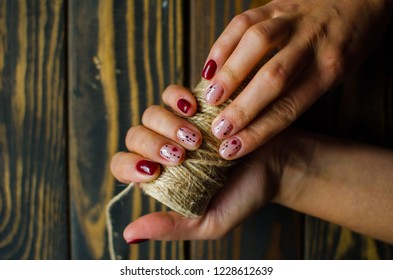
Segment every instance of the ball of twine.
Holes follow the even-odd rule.
[[[218,152],[221,141],[214,136],[211,131],[211,125],[216,116],[232,101],[230,100],[219,106],[210,105],[205,102],[204,93],[208,85],[208,81],[203,79],[192,91],[197,101],[198,106],[196,114],[186,119],[192,123],[201,131],[203,139],[201,146],[197,150],[191,151],[187,151],[185,160],[181,165],[175,166],[162,166],[162,171],[160,176],[154,181],[140,184],[141,189],[148,195],[186,217],[197,217],[203,215],[208,206],[211,199],[224,184],[226,177],[226,171],[234,162],[223,159]]]

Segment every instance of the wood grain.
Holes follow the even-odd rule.
[[[100,259],[108,257],[104,208],[112,196],[125,186],[119,186],[110,173],[109,166],[111,156],[119,150],[125,150],[124,139],[129,126],[140,123],[140,116],[147,106],[160,103],[160,96],[165,87],[170,83],[183,83],[183,33],[182,29],[183,11],[182,1],[112,1],[81,1],[71,0],[69,8],[70,33],[69,37],[70,127],[70,169],[72,224],[72,258],[87,258]],[[128,202],[115,209],[117,238],[115,244],[120,258],[143,259],[160,259],[183,258],[184,252],[182,243],[149,242],[129,247],[122,238],[122,232],[127,223],[143,214],[164,209],[159,204],[135,190],[130,196]]]
[[[121,1],[109,0],[0,0],[0,259],[107,259],[108,253],[105,219],[105,207],[111,197],[125,187],[114,180],[109,171],[110,158],[117,150],[125,150],[124,137],[129,127],[140,123],[140,116],[148,105],[160,103],[161,93],[166,86],[173,83],[194,86],[200,79],[201,71],[211,46],[231,19],[242,11],[268,2],[261,0],[190,1],[172,0]],[[115,207],[116,250],[119,258],[128,259],[393,259],[393,246],[352,232],[342,227],[300,214],[276,205],[269,205],[248,219],[224,238],[214,241],[176,242],[149,242],[128,247],[122,239],[122,230],[131,221],[145,213],[168,210],[136,189],[123,201]],[[298,127],[393,149],[393,25],[391,25],[384,41],[360,69],[319,101],[296,123]]]
[[[64,3],[60,0],[31,0],[7,1],[0,1],[0,173],[0,259],[63,259],[69,257],[68,240],[68,225],[65,153],[65,71],[64,57],[65,51],[64,39],[65,15]]]

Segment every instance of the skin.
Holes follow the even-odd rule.
[[[373,147],[368,147],[290,130],[282,131],[287,127],[325,92],[343,79],[344,75],[358,66],[379,42],[393,12],[392,1],[374,0],[339,1],[327,0],[275,0],[264,6],[250,10],[234,18],[213,46],[207,60],[213,59],[217,64],[217,69],[209,84],[221,84],[225,92],[215,106],[225,101],[254,67],[259,60],[274,49],[278,52],[264,64],[245,89],[216,119],[226,118],[233,126],[232,131],[224,138],[235,137],[241,141],[242,147],[231,159],[242,158],[224,187],[214,198],[206,214],[198,219],[186,219],[173,212],[148,214],[132,222],[124,231],[124,237],[127,242],[140,239],[173,240],[212,239],[222,237],[252,213],[267,203],[277,203],[298,211],[342,225],[360,233],[393,243],[393,203],[392,175],[393,161],[393,152]],[[151,175],[141,173],[135,166],[142,160],[150,160],[158,164],[171,165],[181,164],[187,151],[198,148],[201,140],[191,147],[180,141],[175,135],[180,127],[191,129],[200,137],[200,132],[183,118],[196,113],[196,101],[189,91],[179,86],[170,86],[163,92],[163,102],[174,111],[169,111],[159,106],[152,106],[145,111],[142,120],[142,125],[130,128],[126,138],[127,152],[120,152],[113,157],[111,164],[112,174],[123,183],[152,181],[160,175],[160,167]],[[167,143],[181,150],[182,156],[176,164],[160,156],[160,149]],[[186,114],[176,106],[180,99],[188,100],[190,107]],[[213,120],[212,131],[217,123]]]
[[[257,148],[288,126],[328,90],[343,80],[344,76],[359,66],[379,42],[390,19],[393,10],[392,1],[378,0],[346,0],[342,1],[324,0],[315,1],[305,0],[275,0],[264,6],[249,10],[235,17],[214,44],[206,61],[214,60],[217,64],[217,69],[209,85],[220,84],[223,89],[223,96],[215,104],[220,104],[226,101],[262,58],[273,50],[277,53],[265,63],[241,94],[213,121],[212,130],[223,117],[233,125],[231,133],[221,139],[236,136],[242,143],[242,149],[232,159],[241,157]],[[192,99],[187,92],[183,92],[184,98]]]

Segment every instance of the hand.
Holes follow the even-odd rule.
[[[257,209],[273,198],[276,176],[275,171],[280,169],[276,157],[282,153],[277,152],[277,142],[265,146],[256,152],[243,159],[247,164],[239,162],[229,174],[233,174],[228,180],[228,184],[214,197],[205,215],[196,219],[186,219],[182,216],[174,212],[148,214],[131,223],[124,231],[124,237],[127,242],[132,243],[146,239],[171,240],[188,239],[214,239],[224,235]],[[198,148],[201,143],[201,135],[198,129],[184,119],[167,110],[160,106],[151,106],[144,113],[142,119],[143,125],[131,127],[126,136],[126,145],[129,151],[117,153],[112,159],[111,170],[114,176],[123,183],[151,181],[158,177],[160,170],[160,164],[169,165],[177,165],[183,161],[186,151]],[[190,93],[180,86],[170,86],[164,91],[163,98],[164,102],[179,104],[176,112],[182,115],[194,114],[196,106]],[[182,142],[181,131],[185,129],[193,132],[195,142]],[[171,152],[172,147],[176,147],[176,153]],[[190,97],[189,101],[182,99],[184,95],[188,98]],[[185,104],[188,110],[183,110]],[[162,150],[167,151],[163,155]]]
[[[345,74],[357,67],[373,49],[383,34],[393,10],[392,1],[378,0],[345,0],[341,1],[329,0],[310,1],[306,0],[274,0],[266,5],[244,12],[233,19],[212,47],[203,71],[203,77],[211,81],[205,93],[207,102],[216,105],[225,102],[260,61],[272,51],[277,51],[257,73],[244,90],[213,122],[212,131],[220,140],[235,136],[242,144],[242,148],[231,159],[240,157],[254,150],[289,125],[322,95],[333,86],[340,82]]]
[[[207,211],[202,217],[196,218],[185,218],[179,214],[174,212],[157,212],[148,214],[139,218],[128,225],[124,231],[123,236],[128,243],[132,244],[147,240],[197,240],[216,239],[222,237],[235,227],[247,217],[268,202],[272,200],[276,191],[277,183],[276,178],[279,177],[279,167],[277,157],[280,153],[276,151],[278,147],[275,143],[269,143],[257,151],[243,158],[228,174],[232,174],[227,181],[228,183],[216,195],[211,202]],[[123,177],[119,172],[126,167],[119,168],[119,164],[115,162],[125,155],[122,154],[114,158],[114,165],[113,174],[117,177]],[[121,160],[122,164],[129,165],[125,161]]]

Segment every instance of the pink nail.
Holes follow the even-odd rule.
[[[161,156],[169,161],[176,163],[180,162],[180,161],[182,158],[183,154],[182,149],[179,148],[172,145],[166,144],[160,150],[160,154]]]
[[[199,142],[200,141],[199,137],[197,133],[187,128],[181,128],[177,131],[177,135],[178,139],[186,144],[191,147],[195,147]]]
[[[242,145],[241,141],[236,137],[234,137],[225,141],[221,144],[219,152],[222,157],[225,158],[230,158],[232,157],[241,149]]]
[[[211,85],[206,89],[205,94],[205,100],[210,104],[214,104],[218,102],[220,100],[224,93],[223,87],[220,84],[216,83],[212,85]]]
[[[213,130],[212,128],[213,133],[218,139],[222,139],[229,135],[233,128],[233,126],[227,119],[223,118],[221,118],[216,125],[213,125]]]

